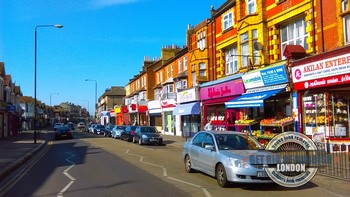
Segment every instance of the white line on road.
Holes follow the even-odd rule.
[[[75,157],[75,154],[71,152],[67,152],[65,153],[70,154],[70,156],[64,160],[66,160],[66,161],[72,164],[72,165],[63,171],[63,174],[67,176],[71,181],[57,194],[57,197],[63,197],[64,192],[68,190],[70,186],[74,183],[76,179],[67,172],[77,164],[70,160],[71,158]]]
[[[211,197],[211,195],[206,188],[198,185],[194,184],[178,179],[171,177],[167,175],[166,168],[160,165],[155,164],[143,161],[144,156],[136,154],[130,153],[129,154],[129,149],[127,149],[126,154],[132,155],[133,156],[140,157],[140,162],[146,164],[161,168],[163,169],[163,176],[175,181],[182,183],[199,188],[202,190],[206,197]]]

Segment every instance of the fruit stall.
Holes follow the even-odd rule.
[[[235,123],[235,130],[237,131],[241,131],[245,132],[245,131],[251,135],[253,135],[253,133],[252,126],[260,123],[254,119],[250,119],[252,120],[236,120]],[[242,130],[244,129],[241,129],[245,127],[248,130]]]
[[[256,136],[259,141],[263,144],[266,144],[276,135],[281,132],[289,131],[288,128],[294,128],[294,121],[292,117],[286,117],[284,118],[278,119],[272,118],[262,119],[260,122],[260,127],[261,133],[257,135]]]

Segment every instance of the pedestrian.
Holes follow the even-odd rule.
[[[209,122],[208,120],[208,123],[204,126],[204,130],[210,131],[208,130],[213,130],[213,127],[211,119]]]

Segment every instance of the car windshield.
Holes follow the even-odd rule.
[[[219,150],[259,150],[264,149],[263,145],[262,145],[254,138],[248,135],[234,134],[216,134],[215,137],[216,142],[218,146]]]
[[[117,130],[118,129],[124,130],[125,128],[125,126],[117,126]]]
[[[63,132],[70,131],[70,128],[67,126],[62,126],[58,128],[57,131],[59,132]]]
[[[157,130],[153,127],[141,127],[140,132],[143,133],[157,133]]]

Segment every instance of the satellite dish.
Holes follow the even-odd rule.
[[[259,42],[254,42],[253,46],[255,50],[262,50],[263,49],[263,45]]]

